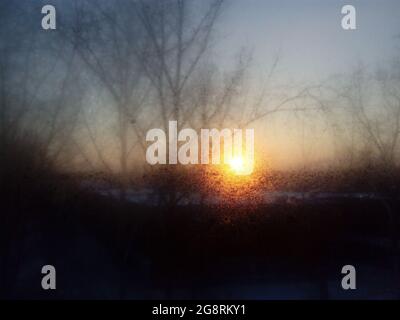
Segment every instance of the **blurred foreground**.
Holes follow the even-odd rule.
[[[2,199],[1,248],[1,298],[52,299],[262,299],[392,299],[400,297],[399,276],[399,253],[397,240],[398,228],[390,219],[384,205],[386,201],[376,196],[328,197],[321,201],[312,201],[308,198],[286,198],[253,206],[222,206],[216,203],[190,203],[173,206],[154,203],[138,203],[102,194],[64,177],[58,177],[61,182],[52,185],[52,178],[41,176],[33,189],[25,188],[19,198],[13,194]],[[50,292],[41,289],[41,267],[46,264],[53,264],[57,271],[57,290]],[[347,264],[355,265],[357,272],[357,290],[345,291],[341,289],[341,268]],[[398,213],[399,201],[390,200],[390,207]]]

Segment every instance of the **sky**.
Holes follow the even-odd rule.
[[[390,60],[395,54],[400,52],[400,0],[349,0],[345,1],[335,0],[226,0],[227,5],[215,29],[214,62],[221,71],[230,70],[235,57],[242,47],[251,51],[253,57],[252,68],[252,83],[257,90],[258,80],[268,72],[275,58],[278,54],[280,58],[274,85],[286,84],[298,88],[320,83],[334,74],[341,74],[351,70],[360,62],[372,67]],[[266,156],[271,158],[275,165],[289,166],[301,163],[300,159],[311,158],[320,162],[331,156],[332,144],[323,123],[314,118],[306,119],[295,119],[288,114],[280,114],[256,125],[256,145],[257,140],[264,144]],[[356,8],[357,30],[343,30],[341,23],[342,18],[341,7],[348,3]],[[67,9],[63,8],[60,1],[56,1],[61,20]],[[95,99],[91,102],[95,106],[102,104]],[[302,145],[304,139],[308,142],[307,146]],[[192,0],[196,3],[203,0]],[[104,114],[99,113],[99,119]]]
[[[392,59],[399,52],[400,46],[400,0],[350,0],[346,1],[328,0],[230,0],[218,27],[218,41],[215,50],[219,65],[228,69],[241,46],[251,50],[253,58],[252,69],[259,78],[268,71],[274,58],[279,54],[279,62],[276,81],[301,86],[317,84],[333,75],[349,72],[360,63],[368,67],[373,68]],[[266,120],[256,127],[256,139],[263,141],[266,154],[270,156],[274,167],[296,167],[308,158],[315,162],[323,162],[333,154],[331,139],[322,122],[312,119],[298,121],[287,115],[281,115]],[[344,30],[341,25],[342,16],[341,9],[346,4],[354,5],[356,12],[357,30]],[[302,145],[303,136],[312,137],[316,141],[305,138],[310,142],[306,146]]]
[[[252,49],[254,63],[259,69],[268,68],[272,58],[279,53],[281,58],[281,67],[290,76],[300,81],[318,79],[322,76],[346,71],[359,61],[369,64],[373,64],[393,56],[395,48],[400,48],[400,38],[396,38],[400,33],[400,0],[363,0],[355,1],[319,0],[231,0],[221,22],[220,31],[222,40],[219,50],[224,52],[231,51],[233,55],[239,46],[245,46]],[[341,7],[346,4],[351,4],[356,8],[357,30],[343,30],[341,26]]]

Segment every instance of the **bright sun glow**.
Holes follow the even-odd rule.
[[[232,170],[237,171],[243,170],[244,164],[243,158],[241,157],[236,157],[230,160],[230,166]]]
[[[250,174],[252,170],[251,169],[253,168],[249,168],[249,165],[246,165],[245,161],[244,161],[243,157],[239,156],[235,156],[237,157],[233,157],[229,162],[230,169],[236,174],[239,175],[246,175]]]

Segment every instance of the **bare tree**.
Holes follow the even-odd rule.
[[[337,76],[326,82],[310,94],[323,111],[337,141],[342,161],[339,170],[349,170],[365,182],[364,187],[378,196],[386,214],[384,218],[387,222],[387,231],[388,237],[391,241],[394,258],[394,267],[398,273],[399,267],[398,238],[399,219],[395,203],[399,197],[398,180],[400,120],[400,65],[397,58],[391,64],[379,67],[373,72],[360,63],[350,74]]]
[[[145,51],[146,40],[143,36],[142,28],[136,19],[131,19],[135,14],[135,3],[130,1],[120,1],[118,5],[103,1],[75,1],[72,9],[71,32],[67,29],[65,35],[70,41],[84,63],[101,87],[105,89],[110,99],[111,108],[115,111],[117,127],[116,132],[119,143],[119,162],[123,196],[128,180],[130,151],[134,146],[132,136],[143,138],[137,123],[139,114],[142,110],[149,90],[147,81],[143,77],[143,67],[138,59],[139,51]],[[110,171],[110,164],[106,161],[102,151],[93,134],[90,123],[85,118],[84,123],[101,163]],[[143,146],[142,138],[138,147]]]
[[[48,40],[49,34],[39,32],[34,12],[40,12],[37,5],[27,1],[17,2],[3,0],[0,11],[1,34],[0,39],[0,145],[2,152],[0,159],[0,189],[5,209],[0,216],[1,222],[1,277],[1,290],[11,290],[18,270],[21,257],[27,245],[24,241],[24,221],[31,218],[29,212],[22,207],[33,198],[35,193],[46,192],[51,188],[50,184],[54,182],[55,166],[68,165],[67,158],[74,156],[71,146],[71,134],[75,129],[80,108],[79,73],[73,67],[74,56],[72,51],[63,52],[63,59],[59,59],[62,48],[54,51],[44,45]]]
[[[169,0],[165,1],[154,0],[150,1],[138,1],[137,15],[143,26],[149,41],[148,51],[144,51],[140,57],[144,69],[154,88],[156,100],[160,110],[164,128],[168,128],[168,120],[176,120],[181,126],[185,124],[184,114],[187,103],[191,98],[190,84],[205,57],[210,47],[215,24],[221,13],[223,0],[211,0],[200,2],[189,0]]]

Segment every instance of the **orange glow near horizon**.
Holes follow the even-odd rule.
[[[220,199],[225,207],[241,207],[249,209],[251,206],[257,207],[262,199],[262,191],[265,184],[263,172],[262,172],[261,168],[257,168],[256,164],[251,161],[246,162],[245,158],[239,155],[229,160],[226,164],[218,166],[207,166],[207,177],[205,180],[206,187],[210,194]]]
[[[249,175],[252,173],[253,169],[253,164],[249,161],[245,161],[245,159],[241,156],[234,156],[229,162],[229,167],[232,173],[233,173],[237,175]]]

